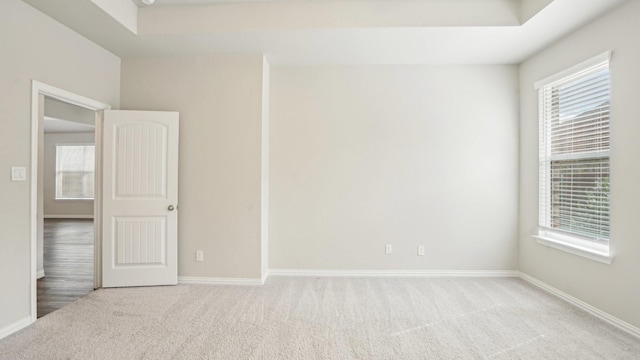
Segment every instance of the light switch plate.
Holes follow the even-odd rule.
[[[11,180],[14,181],[26,181],[26,168],[24,167],[11,167]]]

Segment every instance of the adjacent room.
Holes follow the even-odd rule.
[[[640,0],[3,0],[0,4],[0,168],[7,172],[0,179],[5,205],[0,212],[0,359],[640,359],[640,164],[640,103],[637,89],[640,82]]]
[[[93,221],[94,205],[95,163],[95,112],[49,98],[43,96],[38,100],[41,104],[42,126],[39,130],[38,155],[39,183],[37,195],[39,208],[38,214],[37,265],[38,289],[37,293],[38,317],[46,315],[88,294],[94,287],[94,225]]]

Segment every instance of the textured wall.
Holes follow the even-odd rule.
[[[640,314],[638,307],[640,298],[640,257],[640,223],[637,218],[640,213],[640,167],[637,157],[640,152],[640,103],[638,99],[640,52],[640,21],[640,1],[630,1],[582,28],[523,63],[520,68],[521,89],[520,164],[520,264],[521,270],[563,291],[636,326],[640,326]],[[611,246],[614,256],[613,264],[607,265],[537,244],[531,236],[537,233],[538,209],[538,114],[537,93],[532,86],[535,82],[608,50],[612,50],[611,69],[611,230]]]
[[[118,107],[120,84],[120,59],[22,2],[18,0],[2,0],[0,4],[0,42],[2,49],[0,60],[0,152],[0,185],[4,205],[0,210],[0,286],[2,292],[0,299],[0,331],[30,316],[30,180],[23,182],[10,182],[10,166],[22,166],[30,168],[31,138],[31,80],[37,80]]]
[[[517,210],[518,142],[517,66],[312,66],[308,67],[273,67],[271,72],[270,237],[270,267],[276,269],[365,269],[512,270],[517,268]],[[417,245],[426,246],[426,256],[417,256]],[[385,244],[393,244],[393,254],[385,255]]]
[[[122,60],[122,108],[133,110],[167,110],[180,112],[179,201],[179,276],[257,278],[261,277],[261,152],[262,82],[263,56],[230,56],[220,55],[202,57],[135,59]],[[204,250],[204,262],[195,262],[196,250]]]

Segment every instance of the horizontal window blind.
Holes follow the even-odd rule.
[[[56,145],[56,199],[94,199],[95,145]]]
[[[609,129],[610,115],[610,85],[608,56],[600,61],[592,62],[580,69],[574,69],[571,73],[548,82],[539,88],[540,123],[539,182],[539,225],[544,230],[556,231],[589,240],[608,243],[610,230],[609,199],[609,184],[610,172],[609,159],[610,137]]]

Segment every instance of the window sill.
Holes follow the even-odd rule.
[[[591,245],[593,246],[585,245],[581,245],[578,241],[574,242],[570,241],[553,238],[548,236],[534,235],[537,243],[546,246],[550,247],[583,257],[606,264],[611,264],[613,260],[613,256],[608,249],[603,246]]]
[[[71,202],[71,201],[78,202],[92,202],[95,200],[92,198],[55,198],[54,201]]]

